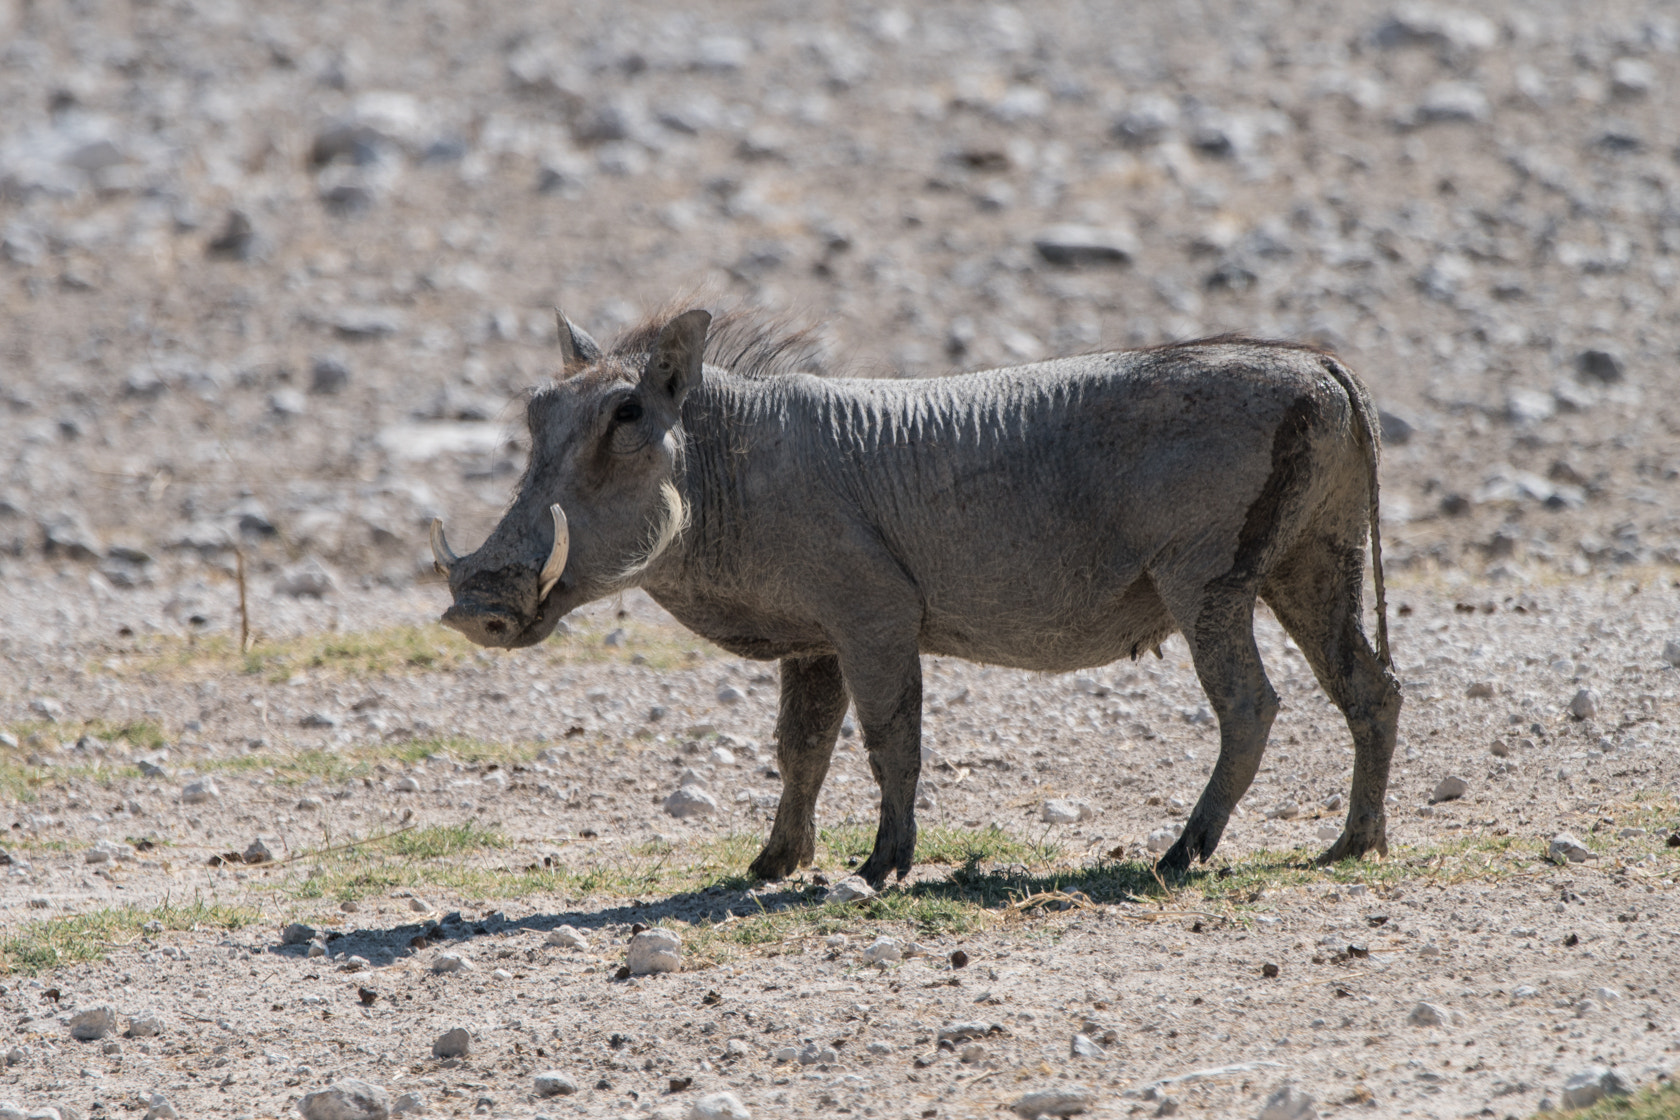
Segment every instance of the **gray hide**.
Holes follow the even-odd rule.
[[[1034,670],[1067,671],[1135,656],[1182,632],[1221,731],[1214,772],[1162,868],[1177,873],[1213,852],[1233,808],[1254,779],[1277,706],[1251,632],[1256,596],[1266,600],[1348,722],[1356,749],[1348,821],[1323,862],[1386,849],[1384,799],[1402,696],[1388,666],[1378,555],[1379,655],[1360,626],[1365,543],[1376,524],[1377,449],[1371,402],[1353,375],[1327,353],[1285,344],[1226,338],[929,379],[850,380],[776,371],[777,357],[800,343],[739,314],[718,321],[694,311],[635,329],[606,353],[562,319],[563,379],[530,399],[531,465],[511,508],[481,548],[465,558],[439,551],[455,601],[443,620],[480,644],[511,648],[540,642],[573,607],[637,584],[690,629],[741,657],[780,660],[781,695],[776,737],[784,790],[771,835],[751,872],[778,879],[814,857],[814,807],[848,702],[853,702],[882,800],[876,845],[860,873],[875,885],[913,864],[924,652]],[[571,540],[556,542],[554,504],[563,509]],[[563,574],[543,596],[543,566]]]

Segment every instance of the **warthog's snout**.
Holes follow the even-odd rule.
[[[480,645],[512,649],[537,643],[551,632],[558,612],[549,611],[551,593],[560,585],[569,550],[569,532],[566,518],[558,503],[548,507],[553,520],[554,535],[548,555],[537,575],[538,591],[535,618],[506,604],[529,591],[523,589],[521,575],[506,569],[493,572],[477,571],[465,575],[465,583],[458,585],[455,603],[441,616],[441,622]],[[430,535],[436,570],[456,584],[463,563],[473,559],[457,556],[447,543],[441,520],[434,519]]]

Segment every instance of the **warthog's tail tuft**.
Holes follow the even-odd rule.
[[[1332,356],[1325,355],[1323,363],[1326,369],[1342,388],[1350,400],[1356,429],[1366,454],[1369,473],[1368,517],[1376,606],[1377,638],[1376,644],[1378,657],[1384,668],[1393,669],[1388,634],[1385,584],[1381,550],[1379,488],[1380,440],[1378,425],[1373,422],[1375,409],[1368,392],[1353,373]]]

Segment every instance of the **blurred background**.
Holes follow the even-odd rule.
[[[821,323],[830,371],[918,376],[1233,330],[1312,341],[1337,349],[1371,386],[1384,414],[1390,567],[1500,583],[1680,564],[1680,415],[1674,287],[1680,272],[1680,18],[1669,3],[915,3],[470,3],[465,0],[268,4],[230,0],[0,0],[0,577],[56,595],[225,580],[241,542],[262,593],[301,597],[431,581],[425,523],[445,513],[463,551],[494,522],[522,467],[516,396],[553,371],[553,306],[600,337],[694,287]]]

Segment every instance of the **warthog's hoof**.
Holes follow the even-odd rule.
[[[1164,877],[1181,877],[1188,872],[1191,863],[1198,860],[1205,862],[1213,854],[1223,830],[1223,825],[1214,826],[1193,816],[1180,836],[1156,864],[1157,871]]]
[[[814,843],[809,850],[802,851],[795,846],[773,843],[765,847],[748,868],[748,875],[762,880],[773,881],[784,879],[803,865],[812,862],[814,855]]]
[[[913,852],[897,858],[884,854],[879,847],[864,863],[856,873],[875,890],[882,889],[889,874],[895,872],[900,882],[910,874],[913,864]]]
[[[1335,843],[1315,861],[1317,866],[1328,866],[1350,858],[1356,859],[1374,850],[1379,856],[1386,856],[1388,852],[1385,830],[1380,828],[1374,831],[1361,831],[1357,833],[1346,829]]]

